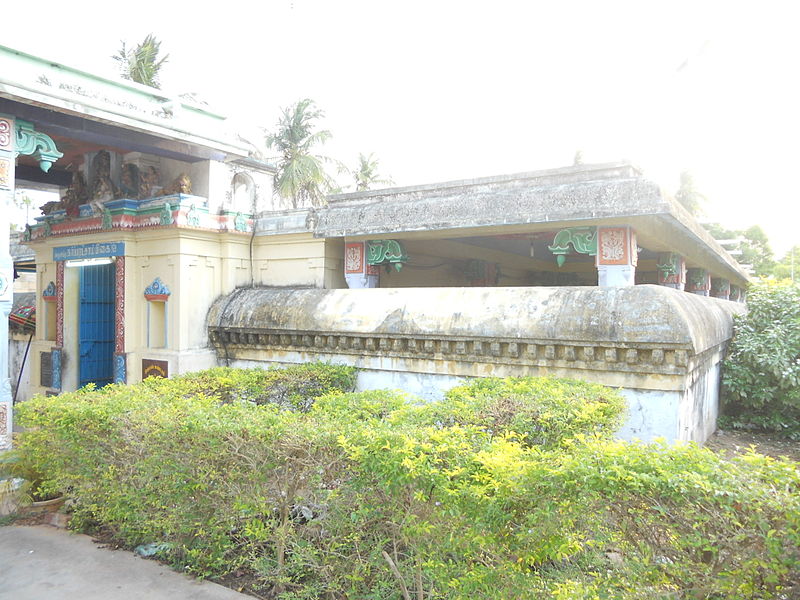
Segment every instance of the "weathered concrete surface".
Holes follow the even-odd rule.
[[[244,600],[251,597],[210,582],[194,580],[154,561],[139,558],[129,552],[99,548],[89,537],[46,526],[31,527],[9,526],[0,528],[0,599],[6,600],[155,600]]]
[[[626,438],[704,441],[714,430],[717,413],[719,365],[732,332],[732,316],[744,310],[742,304],[694,295],[659,286],[645,285],[621,288],[576,287],[344,289],[241,289],[216,301],[208,315],[209,333],[221,363],[235,366],[274,365],[321,360],[359,367],[359,389],[400,388],[429,400],[441,397],[443,390],[468,377],[541,375],[579,378],[623,389],[631,412],[621,435]]]
[[[442,336],[492,340],[530,340],[544,343],[621,344],[680,348],[698,354],[729,339],[732,334],[732,315],[743,310],[742,305],[681,292],[660,286],[642,285],[623,288],[569,287],[555,288],[533,287],[477,288],[396,288],[353,290],[242,288],[216,301],[209,311],[208,324],[211,328],[236,328],[256,332],[261,330],[402,336]]]

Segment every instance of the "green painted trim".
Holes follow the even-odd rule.
[[[37,160],[42,171],[48,172],[53,163],[63,156],[63,153],[58,150],[54,141],[48,135],[36,131],[32,123],[20,119],[16,119],[15,124],[15,136],[16,144],[15,151],[16,155],[31,155]]]

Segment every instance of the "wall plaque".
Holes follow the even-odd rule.
[[[145,379],[149,377],[155,377],[168,378],[168,361],[155,360],[149,359],[142,359],[142,379]]]

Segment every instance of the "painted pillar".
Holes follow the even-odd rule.
[[[712,297],[728,300],[731,292],[731,286],[729,280],[724,278],[715,278],[711,277],[711,288],[710,292]]]
[[[598,271],[598,286],[603,287],[614,287],[631,286],[635,284],[635,272],[638,261],[638,254],[635,231],[627,226],[624,227],[597,227],[597,247],[596,264]]]
[[[345,242],[345,248],[344,263],[345,277],[348,287],[352,289],[367,288],[377,288],[379,285],[379,272],[378,267],[367,264],[366,251],[366,246],[365,242]]]
[[[687,272],[687,276],[686,291],[699,295],[708,296],[711,288],[711,277],[707,270],[700,268],[690,268]]]
[[[684,257],[676,253],[667,252],[665,253],[659,253],[657,262],[658,278],[658,284],[667,287],[684,291],[686,282],[687,269]]]
[[[13,302],[13,264],[9,249],[9,206],[14,199],[15,179],[15,123],[13,118],[0,115],[0,451],[10,447],[13,424],[13,402],[8,371],[8,318]]]

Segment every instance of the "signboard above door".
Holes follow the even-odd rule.
[[[107,257],[124,256],[125,250],[125,242],[99,242],[94,243],[79,245],[57,247],[53,248],[53,261],[61,261],[76,260]]]

